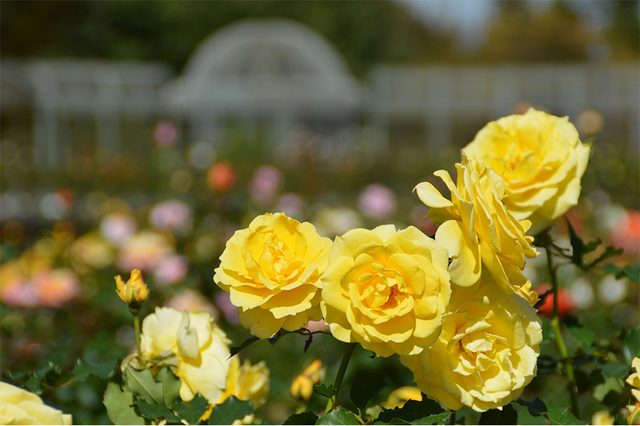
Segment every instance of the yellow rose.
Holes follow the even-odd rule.
[[[226,380],[226,389],[220,397],[216,404],[211,404],[208,410],[204,413],[200,419],[202,421],[208,420],[215,405],[224,403],[231,395],[243,401],[251,401],[254,410],[260,407],[264,404],[269,393],[269,379],[270,371],[263,360],[254,366],[246,359],[241,367],[238,355],[230,359],[230,365]],[[255,418],[255,414],[250,414],[241,419],[235,420],[232,425],[246,425],[253,424]]]
[[[534,308],[524,299],[514,294],[507,294],[499,290],[491,278],[485,275],[476,292],[467,294],[463,289],[455,290],[443,321],[441,334],[435,343],[418,355],[401,357],[401,362],[413,372],[415,381],[423,392],[450,409],[457,410],[465,405],[479,412],[501,407],[520,396],[524,388],[536,374],[536,363],[542,338],[541,323]]]
[[[418,401],[422,401],[422,395],[421,391],[418,387],[412,386],[403,386],[392,391],[388,397],[386,402],[381,405],[386,409],[392,409],[401,408],[410,400]]]
[[[131,271],[130,278],[126,283],[123,280],[120,275],[115,276],[116,287],[116,291],[121,300],[128,304],[129,308],[134,311],[138,311],[142,305],[147,299],[149,291],[143,280],[141,272],[138,268]]]
[[[472,142],[463,149],[464,154],[468,155],[474,167],[479,170],[489,167],[504,178],[507,196],[503,199],[509,210],[518,220],[528,219],[533,223],[528,233],[535,235],[551,225],[569,209],[577,204],[581,189],[581,179],[586,169],[589,159],[591,147],[580,142],[578,132],[573,124],[568,121],[568,117],[558,117],[530,108],[525,115],[511,115],[490,123],[480,130]]]
[[[320,277],[327,266],[331,240],[319,236],[314,226],[308,222],[301,223],[288,217],[282,213],[274,214],[267,213],[254,219],[248,228],[236,232],[229,240],[223,253],[220,258],[221,264],[215,271],[214,281],[221,288],[230,293],[231,303],[238,307],[238,313],[242,325],[250,329],[253,334],[261,338],[269,338],[282,328],[289,331],[294,331],[306,326],[309,320],[318,320],[322,318],[319,306],[320,298]]]
[[[36,425],[40,424],[53,425],[59,424],[72,425],[72,416],[54,408],[44,404],[43,400],[35,394],[4,382],[0,382],[0,424],[5,425]]]
[[[212,318],[209,313],[200,311],[192,312],[182,312],[174,308],[156,308],[154,313],[147,316],[143,321],[141,347],[143,360],[161,359],[157,366],[176,366],[175,375],[181,379],[180,395],[181,399],[187,401],[193,399],[196,393],[201,393],[210,403],[217,402],[226,386],[226,380],[229,363],[230,352],[228,346],[230,342],[223,331],[212,322]]]
[[[640,358],[636,357],[632,361],[632,367],[636,371],[628,377],[626,381],[632,388],[631,393],[640,404]]]
[[[251,401],[254,409],[256,409],[264,405],[268,396],[270,384],[269,379],[270,372],[264,361],[260,361],[257,365],[252,365],[248,359],[241,366],[239,356],[233,356],[230,361],[230,365],[226,380],[226,388],[216,404],[221,404],[230,396],[234,396],[239,399],[245,401]]]
[[[479,282],[482,274],[482,263],[504,291],[508,293],[518,292],[521,287],[531,287],[522,271],[525,265],[525,257],[535,257],[538,253],[531,245],[533,238],[525,235],[530,222],[515,220],[502,201],[505,193],[504,181],[490,169],[486,168],[479,172],[472,168],[466,156],[463,155],[463,162],[457,164],[457,186],[453,181],[447,171],[441,170],[433,173],[443,180],[451,192],[451,200],[445,199],[434,186],[427,182],[419,184],[414,188],[422,202],[431,208],[429,215],[439,226],[435,236],[436,242],[447,249],[452,259],[449,269],[452,283],[464,287],[470,287]]]
[[[591,423],[593,425],[614,425],[614,417],[610,415],[608,411],[604,410],[601,410],[594,412],[592,416]]]
[[[447,268],[448,252],[414,226],[397,232],[394,225],[383,225],[372,230],[354,229],[337,238],[331,251],[329,266],[322,278],[323,285],[321,306],[326,322],[335,338],[345,342],[358,342],[366,349],[386,357],[395,353],[407,355],[419,353],[434,342],[439,333],[444,310],[449,301],[451,290]]]

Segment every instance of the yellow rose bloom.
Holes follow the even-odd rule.
[[[491,278],[485,275],[476,292],[468,294],[462,289],[455,290],[443,321],[441,334],[435,343],[418,355],[401,357],[401,362],[413,372],[415,381],[423,392],[449,409],[458,410],[465,405],[479,412],[501,407],[520,396],[525,386],[531,382],[537,371],[536,363],[542,338],[541,322],[534,308],[522,297],[500,291]]]
[[[419,353],[434,342],[440,331],[442,316],[449,301],[451,290],[448,270],[448,252],[414,226],[397,232],[394,225],[383,225],[372,230],[354,229],[337,238],[331,251],[329,265],[322,278],[323,285],[321,306],[324,317],[334,337],[345,342],[358,342],[366,349],[386,357],[395,353],[407,355]]]
[[[528,219],[533,223],[528,234],[535,235],[551,225],[569,209],[577,204],[581,189],[581,179],[585,171],[589,160],[591,147],[580,142],[578,132],[573,124],[568,121],[568,117],[558,117],[530,108],[525,115],[511,115],[487,124],[463,150],[477,170],[490,167],[505,180],[506,194],[504,201],[508,209],[519,220]]]
[[[418,387],[412,386],[405,386],[398,388],[391,392],[387,399],[387,401],[380,405],[386,409],[391,409],[401,408],[410,400],[418,401],[422,401],[422,395],[421,391]]]
[[[55,425],[59,424],[68,425],[72,425],[72,416],[45,404],[41,398],[32,393],[10,384],[4,382],[0,382],[0,424],[5,425]]]
[[[254,219],[248,228],[236,232],[229,240],[223,253],[220,258],[221,264],[215,271],[214,281],[221,288],[230,293],[231,304],[237,306],[240,322],[256,336],[262,338],[269,338],[282,328],[289,331],[294,331],[306,326],[309,320],[318,320],[322,318],[319,306],[320,298],[320,277],[327,266],[331,241],[318,235],[314,226],[306,222],[301,223],[281,213],[273,214],[268,213]]]
[[[636,357],[632,360],[632,367],[636,371],[630,375],[625,381],[632,387],[631,393],[640,404],[640,358]]]
[[[182,312],[174,308],[156,308],[154,313],[147,316],[143,321],[141,347],[143,360],[162,359],[158,366],[171,366],[176,367],[175,374],[181,381],[180,394],[181,400],[188,401],[194,398],[195,394],[200,393],[211,403],[217,402],[226,386],[226,379],[229,366],[230,351],[228,346],[230,342],[223,331],[213,323],[211,315],[207,312],[198,311],[194,312]]]
[[[610,415],[608,411],[604,410],[600,410],[593,413],[591,421],[591,425],[614,425],[614,421],[615,421],[614,417]]]
[[[226,380],[226,388],[216,404],[221,404],[232,395],[243,401],[251,401],[253,406],[254,410],[259,408],[264,405],[269,394],[270,383],[269,379],[270,371],[263,360],[253,366],[248,359],[241,366],[239,357],[237,355],[231,358],[229,369]]]
[[[516,220],[502,201],[505,194],[504,181],[490,169],[486,168],[479,172],[473,169],[465,155],[461,163],[456,164],[457,174],[457,184],[455,184],[447,171],[441,170],[433,173],[443,180],[451,192],[451,200],[446,199],[432,184],[425,182],[418,184],[414,189],[422,202],[431,208],[429,215],[436,224],[440,224],[435,236],[436,242],[447,249],[452,259],[449,269],[452,283],[464,287],[469,287],[479,283],[484,265],[502,289],[507,293],[520,292],[520,288],[530,287],[522,271],[525,265],[525,257],[535,257],[538,253],[531,245],[533,238],[525,235],[530,222]]]

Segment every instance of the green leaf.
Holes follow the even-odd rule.
[[[575,417],[568,407],[562,408],[559,407],[553,402],[549,400],[545,402],[547,409],[547,418],[550,420],[552,424],[561,425],[580,425],[587,424],[587,422],[584,422]]]
[[[200,394],[196,394],[192,400],[186,402],[181,400],[175,402],[173,408],[177,414],[189,424],[197,424],[199,420],[209,407],[208,401]],[[243,416],[239,418],[245,417]]]
[[[530,414],[537,417],[542,415],[547,412],[547,408],[545,402],[538,398],[536,398],[532,401],[527,401],[519,398],[516,402],[525,407],[527,407]]]
[[[595,339],[595,334],[592,329],[581,324],[575,317],[571,316],[564,317],[564,322],[567,328],[570,333],[578,342],[579,346],[585,349],[589,348],[593,343]]]
[[[366,406],[368,401],[382,389],[388,386],[390,382],[385,380],[385,378],[383,374],[376,372],[364,372],[357,376],[351,387],[350,394],[350,399],[358,409],[363,410]]]
[[[640,357],[640,327],[637,327],[631,330],[630,330],[624,340],[622,350],[623,355],[628,365],[631,365],[632,360],[636,357]]]
[[[329,398],[333,397],[335,394],[335,389],[333,385],[325,386],[327,385],[321,384],[317,384],[313,385],[313,392],[319,395]]]
[[[606,378],[611,378],[609,377],[618,378],[622,378],[627,376],[629,372],[630,366],[628,365],[617,362],[610,362],[603,365],[598,365]]]
[[[165,419],[167,422],[175,424],[181,424],[180,417],[177,416],[170,410],[164,405],[158,404],[148,404],[144,399],[140,399],[135,401],[134,405],[138,408],[138,412],[144,417],[151,420],[158,419]]]
[[[163,384],[155,381],[152,374],[149,370],[136,370],[129,366],[125,370],[126,383],[135,396],[143,399],[150,404],[163,404]]]
[[[133,394],[129,392],[125,392],[121,390],[120,386],[110,381],[107,386],[103,399],[109,419],[116,425],[120,424],[143,425],[145,424],[144,420],[137,415],[133,407]]]
[[[583,241],[577,234],[574,229],[569,220],[565,217],[569,232],[570,236],[570,241],[573,251],[572,249],[571,259],[573,263],[582,269],[586,269],[586,262],[582,259],[583,255],[589,252],[594,250],[601,242],[599,239],[586,245]]]
[[[342,408],[338,408],[333,410],[332,410],[320,417],[318,419],[315,424],[318,425],[359,425],[360,423],[354,413],[353,413]]]
[[[239,420],[252,413],[253,411],[252,403],[249,401],[242,401],[231,395],[224,403],[214,406],[210,417],[208,420],[208,424],[212,425],[214,424],[219,425],[221,424],[228,425],[232,424],[235,420]]]
[[[81,382],[91,375],[105,380],[111,377],[117,365],[117,359],[110,359],[98,364],[93,364],[79,358],[72,372],[73,378],[76,382]]]
[[[621,255],[623,253],[623,249],[621,248],[616,249],[610,246],[607,246],[602,254],[595,260],[589,264],[588,268],[591,268],[597,264],[607,259]]]
[[[169,367],[165,367],[157,373],[156,378],[162,384],[163,388],[163,398],[164,404],[168,407],[172,407],[174,402],[179,398],[179,394],[181,383],[179,379],[177,378]]]
[[[233,347],[230,348],[230,357],[231,357],[237,354],[244,349],[253,343],[260,340],[259,338],[255,336],[251,336],[251,337],[245,340],[241,345]]]
[[[444,411],[438,403],[423,396],[423,401],[408,400],[402,408],[383,411],[376,420],[388,423],[392,422],[392,420],[396,418],[411,422],[417,419],[420,419],[435,414],[439,414]]]
[[[315,425],[319,417],[312,412],[309,411],[301,413],[292,415],[282,424],[287,425]]]
[[[610,273],[615,275],[619,279],[626,276],[633,281],[640,282],[640,263],[636,263],[635,265],[630,265],[623,268],[618,267],[612,264],[608,264],[604,267],[602,271],[606,273]]]
[[[493,424],[496,425],[502,425],[506,424],[510,425],[514,425],[518,423],[518,414],[514,407],[510,404],[503,407],[502,410],[494,409],[489,410],[483,413],[480,418],[479,423],[481,425]]]
[[[446,424],[451,416],[451,413],[447,412],[443,412],[443,413],[431,415],[423,418],[412,421],[411,424],[416,425],[431,425],[435,424],[438,425],[442,425]]]
[[[598,385],[594,388],[593,395],[595,399],[599,401],[603,401],[608,394],[612,392],[622,394],[624,390],[621,379],[611,377],[613,378],[608,378],[602,383]]]
[[[406,421],[401,419],[395,418],[388,424],[393,425],[411,425],[412,423]]]

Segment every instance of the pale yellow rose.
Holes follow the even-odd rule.
[[[358,342],[366,349],[386,357],[395,353],[407,355],[419,353],[434,342],[440,331],[442,316],[450,297],[451,289],[447,268],[448,252],[414,226],[397,232],[394,225],[383,225],[372,230],[354,229],[337,238],[331,251],[329,266],[322,278],[323,285],[321,305],[325,320],[334,336],[343,342]]]
[[[528,234],[535,235],[550,226],[569,209],[577,204],[581,189],[581,179],[586,169],[589,159],[591,147],[580,142],[578,132],[573,124],[568,121],[568,117],[558,117],[530,108],[525,115],[511,115],[490,123],[480,130],[472,142],[463,149],[477,171],[489,166],[505,180],[506,194],[504,201],[508,209],[519,220],[528,219],[533,223]]]
[[[59,424],[68,425],[72,425],[72,416],[45,404],[41,398],[30,392],[4,382],[0,382],[0,424],[5,425],[55,425]]]
[[[433,218],[434,223],[439,224],[435,237],[436,242],[447,249],[452,260],[449,269],[452,283],[464,287],[471,287],[480,281],[484,265],[491,275],[505,292],[530,293],[530,285],[522,271],[525,265],[525,257],[535,257],[538,253],[531,245],[533,238],[525,235],[530,222],[516,220],[502,201],[505,193],[504,181],[490,169],[486,168],[479,172],[472,168],[466,156],[463,155],[463,162],[457,164],[457,184],[455,184],[447,171],[441,170],[433,173],[444,181],[451,193],[451,200],[446,199],[432,184],[425,182],[419,184],[414,188],[422,202],[431,208],[428,216]]]
[[[156,308],[154,313],[147,316],[143,322],[141,347],[143,360],[161,360],[157,366],[176,366],[175,374],[181,381],[180,396],[183,401],[190,401],[198,392],[211,403],[218,401],[226,386],[226,379],[229,366],[230,351],[228,346],[230,342],[225,333],[215,325],[209,312],[182,312],[174,308]]]
[[[542,337],[541,322],[534,309],[525,299],[514,294],[507,294],[501,291],[489,276],[484,276],[476,292],[468,293],[463,289],[455,289],[442,324],[442,331],[437,341],[418,355],[401,357],[401,362],[413,372],[415,381],[424,393],[450,409],[457,410],[465,405],[479,412],[501,407],[520,396],[524,388],[536,374],[536,364]]]
[[[207,411],[201,416],[200,420],[204,421],[208,420],[215,405],[224,403],[231,395],[243,401],[251,401],[254,410],[264,405],[268,396],[270,384],[269,378],[270,372],[264,360],[253,366],[247,359],[241,366],[238,355],[231,358],[229,369],[226,380],[226,388],[220,397],[216,404],[211,404]],[[252,424],[255,418],[254,414],[250,414],[241,419],[233,421],[233,425],[245,425]]]
[[[632,360],[632,367],[635,371],[626,379],[626,383],[627,383],[632,387],[631,394],[635,397],[637,402],[640,403],[640,358],[636,357]]]
[[[318,235],[314,226],[306,222],[301,223],[281,213],[273,214],[268,213],[254,219],[248,228],[236,232],[229,240],[223,253],[220,258],[221,264],[215,271],[214,281],[221,288],[230,293],[230,302],[238,308],[239,318],[243,326],[249,328],[254,335],[261,338],[269,338],[282,328],[289,331],[294,331],[307,326],[309,320],[318,320],[322,318],[319,306],[320,298],[320,277],[327,266],[331,241]]]
[[[387,399],[388,400],[381,405],[386,409],[392,409],[401,408],[410,400],[418,401],[422,401],[422,393],[419,387],[411,386],[404,386],[399,388],[398,388],[391,392]]]

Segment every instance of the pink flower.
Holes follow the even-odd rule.
[[[70,269],[62,269],[50,270],[46,269],[40,271],[29,277],[25,276],[16,277],[8,282],[4,283],[0,288],[0,295],[4,303],[14,306],[29,307],[41,306],[48,307],[60,307],[66,302],[78,296],[81,290],[80,283],[76,275]]]
[[[187,259],[182,256],[167,256],[159,262],[157,266],[154,270],[154,279],[156,284],[160,286],[168,286],[180,282],[187,275],[188,267]]]
[[[137,227],[137,223],[135,219],[129,215],[114,213],[104,217],[100,223],[100,232],[109,242],[118,247],[122,246],[136,233]]]
[[[266,165],[258,168],[255,172],[251,183],[250,192],[252,198],[259,204],[266,204],[272,201],[273,198],[280,189],[283,183],[284,178],[281,172],[273,166]]]
[[[154,130],[153,134],[156,141],[160,146],[168,147],[174,145],[178,138],[178,130],[174,123],[167,121],[159,121]]]
[[[305,206],[305,202],[297,194],[293,193],[286,193],[281,196],[278,200],[276,204],[276,211],[280,211],[286,214],[287,216],[296,218],[297,219],[301,219],[301,215],[303,214]]]
[[[379,221],[383,221],[390,218],[395,213],[397,206],[396,196],[394,192],[387,187],[381,184],[374,184],[367,186],[360,196],[358,202],[359,208],[364,215],[368,217]]]
[[[160,230],[177,230],[188,231],[192,225],[192,212],[190,207],[182,201],[176,200],[169,200],[156,204],[151,210],[149,216],[149,220],[153,227]]]

